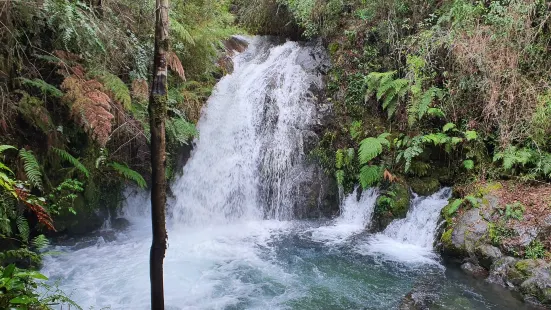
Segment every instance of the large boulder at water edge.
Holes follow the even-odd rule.
[[[371,226],[373,231],[376,232],[382,231],[395,219],[405,218],[409,209],[411,197],[407,184],[398,182],[396,182],[391,184],[388,188],[382,190],[376,202],[375,209]]]
[[[467,271],[485,269],[489,271],[488,281],[518,290],[528,299],[534,299],[551,306],[551,264],[542,259],[549,256],[551,222],[546,219],[551,219],[550,196],[551,188],[533,187],[508,183],[502,184],[479,184],[471,185],[471,190],[461,201],[453,200],[442,210],[443,226],[440,241],[440,247],[445,257],[451,257],[461,259]]]

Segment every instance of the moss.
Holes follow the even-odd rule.
[[[374,220],[378,226],[376,230],[384,230],[392,220],[400,218],[405,218],[409,209],[410,203],[410,194],[407,186],[408,185],[396,182],[391,184],[389,188],[383,191],[376,201]]]
[[[441,242],[445,248],[449,248],[453,247],[452,240],[453,228],[450,228],[443,233],[441,237]]]
[[[440,189],[441,185],[438,179],[430,177],[425,177],[423,178],[415,178],[408,180],[408,182],[412,189],[415,193],[421,196],[428,196],[436,192]]]
[[[515,265],[515,269],[525,276],[529,276],[529,272],[534,265],[533,262],[533,260],[519,260]]]
[[[486,184],[477,188],[477,189],[474,196],[479,197],[483,197],[496,191],[504,187],[503,186],[501,183],[497,182],[492,182],[487,184]]]
[[[330,55],[333,55],[337,53],[340,47],[339,43],[335,42],[333,42],[329,44],[328,49],[330,53]]]

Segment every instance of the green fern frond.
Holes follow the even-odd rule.
[[[18,230],[18,234],[21,239],[25,244],[28,243],[30,234],[30,230],[28,222],[23,216],[18,216],[16,219],[16,225]]]
[[[185,26],[176,19],[172,17],[170,24],[170,30],[173,34],[175,38],[178,38],[180,42],[181,41],[187,45],[194,46],[195,42],[189,31],[187,30]]]
[[[56,148],[53,148],[54,153],[55,153],[64,160],[70,163],[87,177],[89,177],[89,172],[85,166],[76,158],[64,150]]]
[[[16,150],[18,149],[10,145],[0,145],[0,153],[1,155],[4,151],[12,149],[15,150]]]
[[[24,78],[20,78],[23,84],[30,86],[32,86],[38,88],[43,94],[51,96],[56,98],[60,98],[63,97],[63,93],[57,88],[41,79],[36,79],[32,80]]]
[[[344,181],[344,171],[342,170],[337,170],[335,173],[335,175],[338,185],[343,185]]]
[[[376,184],[382,179],[382,168],[378,166],[368,165],[361,167],[359,177],[360,183],[364,189],[368,187],[374,186]]]
[[[45,236],[41,234],[32,239],[31,244],[36,250],[40,251],[44,249],[49,246],[49,241]]]
[[[340,149],[336,151],[335,158],[335,168],[340,169],[342,169],[344,161],[344,154],[342,149]]]
[[[372,137],[364,139],[360,143],[359,151],[358,153],[361,165],[367,163],[375,158],[381,154],[383,150],[383,146],[379,140],[379,139]]]
[[[140,188],[144,188],[147,186],[146,182],[142,176],[137,172],[131,169],[125,165],[120,164],[116,162],[113,162],[108,165],[111,167],[122,176],[126,179],[135,182]]]
[[[11,169],[1,162],[0,163],[0,170],[3,170],[10,173],[12,175],[14,175],[13,171]]]
[[[22,147],[19,152],[19,156],[23,161],[23,165],[25,173],[28,179],[33,186],[42,190],[43,186],[42,185],[42,175],[39,164],[32,151],[28,151]]]

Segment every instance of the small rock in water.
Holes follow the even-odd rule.
[[[467,262],[461,265],[461,269],[465,272],[472,275],[473,277],[478,278],[486,278],[489,274],[487,270],[484,268],[478,265],[474,264],[470,262]]]

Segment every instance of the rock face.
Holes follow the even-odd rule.
[[[528,299],[533,299],[547,305],[551,305],[551,264],[541,259],[535,259],[534,256],[543,255],[544,248],[540,249],[538,253],[532,254],[534,250],[529,251],[535,242],[539,242],[547,237],[543,232],[547,230],[545,222],[535,220],[529,221],[530,216],[529,209],[523,217],[511,218],[511,204],[502,205],[498,195],[480,190],[476,196],[479,203],[476,207],[463,204],[464,209],[460,209],[452,215],[448,214],[450,208],[444,208],[441,215],[444,219],[443,232],[440,239],[443,256],[463,259],[462,269],[467,272],[479,276],[487,277],[487,281],[518,290]],[[506,215],[509,207],[509,215]]]
[[[298,184],[299,199],[295,208],[295,217],[300,218],[310,218],[330,215],[338,205],[338,190],[336,182],[332,176],[328,176],[317,162],[309,159],[309,154],[317,146],[324,131],[331,123],[333,114],[332,104],[326,100],[325,95],[324,83],[320,84],[312,83],[309,89],[315,106],[313,125],[309,128],[305,128],[302,132],[302,151],[305,161],[303,165],[304,172],[303,177]],[[310,48],[301,50],[300,54],[297,57],[296,61],[305,71],[318,76],[324,81],[330,67],[330,61],[325,49],[322,44],[321,40],[304,43]]]

